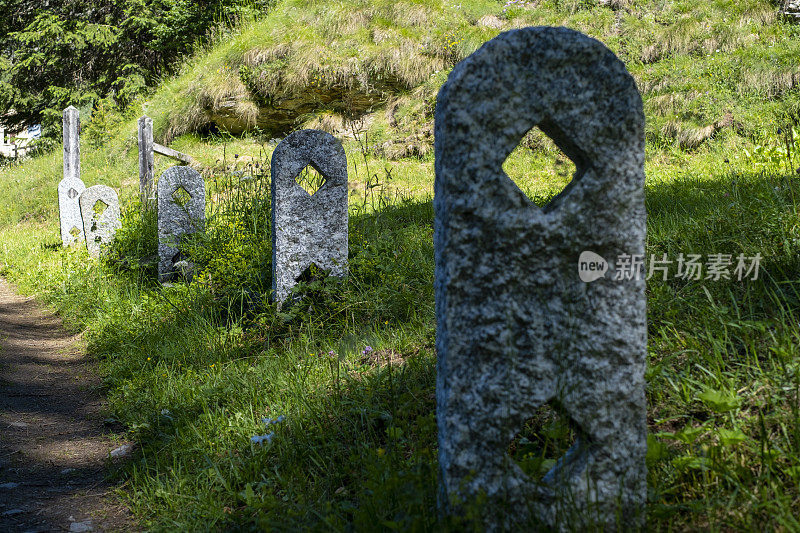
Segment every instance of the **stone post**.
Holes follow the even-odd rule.
[[[98,257],[106,246],[112,242],[116,232],[121,226],[118,196],[114,189],[106,185],[95,185],[84,190],[79,197],[87,248],[91,256]],[[97,208],[100,203],[102,208]]]
[[[647,333],[644,277],[631,266],[643,260],[645,239],[644,172],[644,117],[641,97],[624,64],[601,42],[566,28],[535,27],[501,33],[455,67],[438,94],[435,115],[434,247],[437,336],[437,421],[439,434],[440,498],[444,513],[462,514],[469,502],[484,502],[477,509],[485,530],[605,531],[635,529],[643,524],[647,491],[645,370]],[[576,173],[565,189],[545,206],[536,206],[503,171],[502,164],[532,127],[539,127],[575,163]],[[569,421],[575,435],[566,452],[542,479],[527,474],[508,453],[509,445],[544,404]],[[607,266],[603,277],[584,276],[584,256]]]
[[[58,186],[58,193],[61,237],[63,246],[66,247],[76,242],[83,242],[85,238],[80,209],[79,196],[86,187],[80,178],[79,111],[70,105],[63,113],[62,133],[63,137],[63,178]]]
[[[168,281],[180,272],[189,278],[194,266],[181,254],[181,239],[184,235],[204,230],[205,221],[205,186],[203,178],[198,172],[188,166],[175,166],[169,168],[160,176],[157,186],[158,247],[159,257],[158,273],[160,282]]]
[[[153,192],[154,170],[153,130],[152,119],[146,116],[142,116],[138,120],[139,179],[140,181],[140,199],[143,208],[149,208],[153,206],[152,197]]]
[[[348,265],[348,191],[346,154],[340,142],[326,132],[308,129],[294,132],[279,143],[272,154],[271,165],[273,280],[274,297],[279,307],[304,271],[314,265],[334,276],[341,277],[346,276]],[[309,165],[316,169],[326,181],[312,196],[297,183],[296,178]]]

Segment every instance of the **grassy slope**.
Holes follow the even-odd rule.
[[[777,151],[799,115],[796,66],[797,27],[778,22],[769,1],[634,1],[618,12],[574,0],[506,10],[497,2],[350,2],[280,3],[274,14],[243,29],[239,36],[188,62],[181,77],[166,82],[147,104],[160,136],[168,138],[203,125],[202,105],[236,90],[246,102],[278,90],[303,92],[319,72],[345,73],[348,58],[404,74],[408,88],[388,93],[390,111],[376,109],[361,140],[370,146],[366,157],[355,140],[346,141],[351,177],[351,276],[345,284],[315,283],[305,287],[309,307],[279,314],[259,299],[269,285],[268,212],[261,201],[268,179],[260,172],[273,145],[254,138],[179,136],[172,145],[197,157],[206,167],[212,229],[196,251],[202,275],[192,284],[159,289],[148,269],[90,261],[82,250],[59,250],[54,188],[61,174],[59,153],[0,171],[0,231],[3,271],[25,291],[46,296],[76,328],[86,330],[92,350],[101,357],[114,412],[142,445],[132,466],[122,474],[129,480],[125,493],[141,517],[156,529],[283,525],[324,529],[431,526],[435,523],[435,448],[431,210],[432,157],[387,160],[372,153],[373,146],[423,130],[431,122],[430,99],[445,75],[438,62],[461,58],[496,32],[473,24],[487,13],[509,25],[564,24],[600,38],[624,59],[643,91],[647,116],[648,254],[762,253],[764,271],[759,282],[652,280],[648,283],[650,358],[647,377],[650,426],[650,525],[656,529],[796,528],[800,478],[800,390],[798,292],[800,245],[796,179],[788,171],[800,164]],[[97,114],[83,139],[83,181],[119,187],[128,213],[117,256],[130,259],[152,251],[152,226],[135,214],[135,117]],[[542,202],[567,184],[571,164],[545,140],[533,133],[504,166],[528,194]],[[569,442],[569,430],[552,411],[542,409],[511,446],[515,459],[536,477]],[[405,38],[423,46],[406,71],[386,59],[389,50]],[[266,72],[259,87],[247,87],[237,75],[243,65]],[[270,53],[291,41],[293,48],[280,69],[269,68]],[[257,164],[256,179],[241,187],[229,172]],[[275,431],[267,446],[252,445],[249,437]],[[265,428],[260,419],[282,414],[286,421]],[[381,186],[364,188],[374,175]],[[108,131],[106,144],[91,143]]]

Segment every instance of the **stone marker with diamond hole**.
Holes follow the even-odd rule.
[[[273,268],[273,289],[275,299],[280,306],[303,272],[313,264],[334,276],[343,277],[347,274],[348,235],[347,159],[341,143],[328,133],[317,130],[300,130],[289,135],[279,143],[272,154],[271,169]],[[309,164],[324,177],[324,183],[312,196],[295,180]]]
[[[182,235],[202,230],[205,222],[205,185],[202,176],[196,171],[186,166],[175,166],[168,169],[160,176],[157,186],[158,225],[159,281],[165,281],[171,278],[175,272],[174,264],[181,260],[179,251],[180,239]]]
[[[614,271],[591,284],[580,281],[577,264],[581,251],[592,250],[613,264],[619,254],[644,254],[645,231],[644,184],[644,120],[641,96],[623,63],[603,44],[578,32],[562,28],[535,27],[501,33],[455,67],[438,94],[435,116],[435,282],[437,329],[437,413],[442,510],[456,514],[464,510],[457,502],[485,493],[487,506],[483,518],[488,529],[513,529],[535,522],[548,528],[584,530],[594,524],[600,530],[642,525],[646,498],[646,403],[645,398],[646,312],[643,280],[614,281]],[[544,208],[536,207],[504,172],[501,166],[529,129],[538,125],[577,166],[572,182]],[[578,439],[540,482],[527,475],[507,453],[511,442],[541,405],[549,404],[571,420]]]
[[[117,230],[121,227],[119,202],[117,192],[112,188],[105,185],[94,185],[84,190],[80,196],[80,206],[87,248],[90,255],[96,257],[100,255],[101,249],[111,243]]]
[[[79,116],[79,111],[70,105],[63,113],[62,133],[63,139],[63,173],[64,177],[58,185],[58,194],[61,238],[63,247],[67,247],[74,243],[84,241],[83,223],[80,210],[79,197],[86,187],[80,178]]]

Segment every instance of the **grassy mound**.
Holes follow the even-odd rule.
[[[149,108],[157,115],[156,131],[166,141],[185,133],[219,128],[236,133],[246,131],[285,132],[318,115],[332,113],[352,119],[382,108],[389,113],[388,126],[397,126],[398,98],[401,115],[412,114],[415,128],[430,121],[431,102],[450,67],[499,32],[528,25],[566,25],[602,40],[627,63],[643,91],[651,119],[649,133],[654,143],[675,143],[692,150],[724,129],[734,129],[739,135],[752,136],[763,130],[763,121],[784,122],[798,111],[796,91],[800,76],[793,59],[798,54],[797,26],[779,22],[775,6],[767,0],[692,2],[617,2],[608,7],[585,1],[498,2],[494,1],[417,1],[385,2],[350,0],[341,2],[281,2],[263,19],[248,25],[240,33],[188,62],[181,76],[165,84],[155,95]]]
[[[437,74],[450,69],[455,62],[497,33],[495,29],[475,25],[475,16],[496,7],[496,2],[468,2],[466,7],[435,1],[370,2],[359,0],[342,2],[280,2],[263,20],[253,23],[228,42],[221,43],[208,54],[189,64],[185,73],[154,97],[155,108],[171,111],[156,127],[166,139],[208,127],[211,123],[235,133],[258,128],[270,132],[286,132],[306,114],[327,110],[355,118],[383,102],[389,96],[413,89],[425,83]]]

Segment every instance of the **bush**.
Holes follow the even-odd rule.
[[[142,210],[141,202],[137,201],[123,210],[121,220],[122,224],[116,233],[115,239],[106,258],[108,262],[118,264],[121,268],[138,273],[141,279],[157,280],[158,249],[157,214],[155,209]]]

